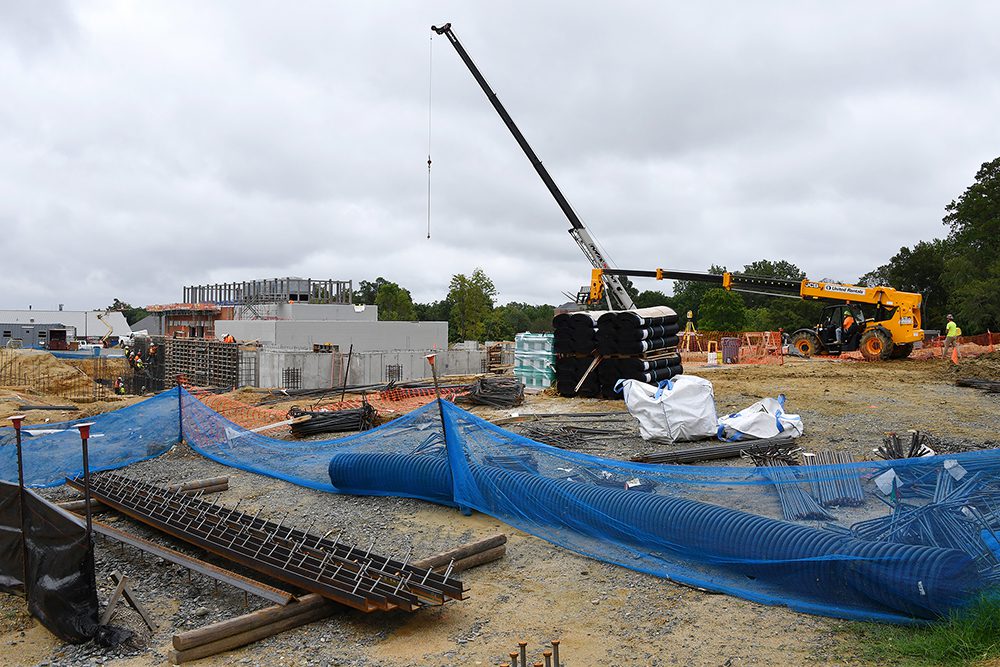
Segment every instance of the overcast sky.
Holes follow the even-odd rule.
[[[409,289],[417,302],[444,298],[451,275],[482,267],[495,282],[501,301],[557,302],[589,280],[589,265],[569,235],[566,220],[445,37],[431,37],[429,25],[449,22],[583,220],[620,268],[705,270],[714,263],[736,270],[757,259],[787,259],[814,277],[851,281],[887,260],[902,246],[944,235],[944,206],[970,185],[980,164],[1000,156],[1000,3],[744,2],[116,2],[0,0],[0,308],[99,308],[117,297],[137,305],[180,301],[183,285],[282,276],[369,280],[381,275]],[[433,164],[432,239],[426,239],[428,116]],[[640,280],[639,288],[670,288]]]

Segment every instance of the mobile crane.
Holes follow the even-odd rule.
[[[867,360],[905,358],[911,353],[914,343],[923,340],[920,316],[921,295],[897,291],[889,287],[867,287],[830,282],[803,281],[726,273],[718,274],[666,270],[638,271],[611,268],[603,253],[510,116],[451,28],[451,22],[438,27],[430,26],[433,32],[448,39],[528,159],[571,224],[570,233],[593,267],[589,290],[582,287],[577,301],[589,305],[598,305],[604,300],[610,309],[635,310],[635,305],[619,277],[629,276],[709,282],[729,290],[792,298],[847,301],[824,308],[822,321],[813,328],[796,330],[790,337],[790,343],[804,356],[859,350]],[[850,330],[843,332],[842,325],[848,313],[856,322]],[[860,304],[874,307],[868,316]]]
[[[609,264],[600,248],[531,147],[484,77],[478,69],[452,30],[450,22],[439,27],[431,26],[432,31],[439,35],[444,35],[450,42],[481,88],[528,159],[571,224],[569,232],[591,264],[596,269],[610,269]],[[635,305],[616,273],[605,273],[602,279],[606,288],[602,293],[610,309],[634,310]]]
[[[717,274],[658,269],[650,271],[594,268],[592,274],[589,293],[581,295],[580,300],[588,304],[601,303],[606,275],[642,277],[711,283],[725,290],[782,297],[845,302],[826,306],[820,323],[813,328],[799,329],[791,334],[789,341],[802,355],[831,354],[857,350],[869,361],[908,357],[915,343],[924,339],[924,333],[921,327],[921,294],[902,292],[889,287],[870,287],[805,279],[799,280],[728,273]],[[842,327],[848,314],[855,321],[846,331]]]

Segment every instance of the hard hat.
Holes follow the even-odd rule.
[[[949,314],[945,317],[947,317],[947,319],[954,319],[952,314]]]

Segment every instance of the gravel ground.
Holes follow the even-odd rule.
[[[376,550],[425,556],[501,530],[509,535],[507,557],[463,574],[471,598],[414,614],[364,614],[347,609],[328,619],[196,664],[215,665],[348,665],[360,667],[418,665],[498,665],[522,638],[538,660],[544,642],[560,638],[564,665],[674,665],[857,664],[841,621],[806,615],[722,595],[714,595],[576,555],[482,515],[465,517],[456,511],[409,499],[341,496],[314,491],[213,463],[180,444],[163,457],[128,467],[125,474],[159,484],[228,474],[231,488],[220,497],[227,506],[243,500],[242,508],[279,520],[287,511],[290,523],[317,531],[344,528],[342,539],[366,546],[376,536]],[[725,368],[699,372],[713,381],[719,412],[739,409],[764,396],[787,393],[790,411],[801,413],[807,429],[800,443],[806,449],[835,448],[868,458],[886,430],[922,429],[936,437],[933,446],[946,451],[989,446],[1000,425],[999,396],[953,387],[953,372],[939,361],[863,364],[811,361],[772,366]],[[164,665],[172,634],[270,605],[226,586],[127,548],[99,539],[95,556],[102,601],[111,594],[110,572],[117,570],[130,577],[136,594],[160,625],[155,633],[114,650],[62,645],[26,617],[22,602],[11,596],[0,597],[0,640],[6,665]],[[474,410],[486,418],[510,417],[514,413],[621,411],[622,403],[534,394],[516,410]],[[621,439],[588,438],[586,453],[626,457],[660,448],[638,440],[635,425],[618,415],[580,423],[623,430]],[[156,534],[129,519],[107,513],[102,516],[119,527],[210,561],[204,554]],[[76,496],[66,487],[44,491],[55,500]],[[509,425],[513,431],[537,421]],[[135,628],[135,619],[121,618],[124,624]],[[736,458],[727,465],[748,465]]]

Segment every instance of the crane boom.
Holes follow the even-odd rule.
[[[595,269],[610,269],[609,264],[596,242],[527,141],[486,80],[452,30],[450,22],[439,27],[431,26],[432,31],[447,38],[509,130],[572,226],[569,232]],[[612,308],[634,309],[635,305],[617,275],[606,272],[601,279],[607,289],[604,293]]]

